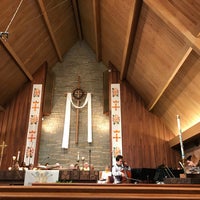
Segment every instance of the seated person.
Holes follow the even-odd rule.
[[[113,165],[112,169],[112,173],[114,180],[114,184],[117,184],[122,183],[123,176],[124,178],[125,176],[125,175],[123,171],[123,156],[121,155],[117,155],[116,159],[116,163],[117,164]]]
[[[97,182],[100,183],[106,183],[110,182],[110,178],[112,175],[111,171],[110,166],[106,166],[104,172],[103,170],[99,181]]]
[[[74,165],[75,164],[70,164],[69,169],[72,170],[75,168]]]
[[[89,171],[90,169],[89,165],[86,161],[84,164],[83,170],[85,171]]]
[[[200,166],[200,162],[199,164],[200,158],[200,149],[193,151],[193,153],[189,156],[188,156],[186,160],[187,160],[187,165],[191,167],[195,167]]]

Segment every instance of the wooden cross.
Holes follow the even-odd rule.
[[[76,132],[75,139],[75,143],[78,144],[78,140],[79,130],[79,109],[76,109]],[[78,76],[78,88],[80,88],[80,76]],[[80,92],[78,92],[80,91],[76,92],[77,97],[80,97]],[[77,100],[77,106],[80,106],[80,100]]]
[[[83,97],[85,94],[81,88],[80,87],[80,76],[78,76],[78,86],[73,92],[73,96],[77,101],[77,106],[79,107],[80,106],[80,102]],[[79,127],[79,108],[78,108],[76,110],[76,132],[75,139],[75,143],[78,144]]]
[[[1,149],[1,154],[0,163],[0,167],[1,167],[3,156],[5,146],[6,147],[8,146],[4,143],[6,142],[4,140],[3,143],[0,145]]]

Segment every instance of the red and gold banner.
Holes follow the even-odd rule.
[[[34,164],[35,152],[37,137],[38,132],[38,128],[40,112],[41,101],[42,91],[42,84],[34,84],[33,87],[31,103],[29,119],[27,135],[25,151],[24,162],[27,164],[25,165]]]
[[[114,164],[116,156],[120,154],[121,156],[122,154],[122,136],[121,119],[121,106],[120,89],[120,84],[111,84],[111,125],[112,143],[112,160],[113,164]]]

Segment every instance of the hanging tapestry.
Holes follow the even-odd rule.
[[[35,152],[37,138],[39,121],[40,111],[41,102],[42,90],[42,84],[33,84],[32,96],[31,103],[29,118],[28,129],[27,134],[26,145],[25,149],[24,162],[27,164],[25,165],[34,164]]]
[[[111,84],[111,128],[112,146],[112,161],[113,165],[115,163],[115,159],[118,154],[122,155],[122,137],[121,120],[121,108],[120,91],[120,84]]]
[[[72,94],[70,93],[67,94],[66,105],[65,116],[64,127],[62,143],[62,148],[63,148],[67,149],[69,145],[69,141],[70,123],[71,109],[71,105],[77,109],[80,109],[86,106],[87,103],[88,105],[88,143],[92,143],[92,120],[91,103],[91,93],[87,93],[87,95],[85,101],[82,106],[78,106],[73,103],[72,98]]]

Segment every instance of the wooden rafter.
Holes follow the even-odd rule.
[[[182,133],[182,138],[183,142],[184,142],[191,139],[192,138],[197,137],[195,136],[199,136],[200,132],[200,123],[197,123],[197,124],[191,127]],[[169,143],[170,147],[174,147],[178,145],[179,145],[180,141],[179,136],[176,136],[170,140]]]
[[[144,0],[144,3],[148,5],[150,9],[152,9],[168,26],[178,35],[186,42],[188,46],[188,50],[185,53],[182,59],[179,63],[174,71],[174,72],[167,82],[163,88],[149,104],[147,108],[150,112],[153,108],[167,88],[184,62],[191,52],[193,50],[197,52],[199,55],[200,51],[200,38],[198,38],[194,37],[190,31],[186,29],[186,27],[177,19],[175,15],[171,14],[173,13],[172,9],[174,8],[169,9],[170,5],[168,1],[165,1],[161,3],[159,0],[153,0],[155,1],[149,0]]]
[[[52,41],[57,54],[60,62],[64,61],[63,60],[60,50],[55,37],[50,23],[47,13],[46,9],[44,5],[43,0],[38,0],[38,3],[44,18],[44,20],[45,22],[50,35],[50,37]]]
[[[31,74],[26,68],[24,64],[13,49],[7,41],[3,41],[5,40],[1,38],[0,40],[8,52],[16,62],[20,68],[24,73],[27,77],[28,79],[32,81],[33,79],[32,75]]]
[[[95,41],[96,54],[96,58],[98,62],[101,61],[101,42],[100,37],[101,39],[100,31],[101,33],[100,26],[100,9],[99,2],[98,0],[94,0],[92,1],[93,5],[94,19],[94,27],[95,39],[96,43]]]
[[[122,65],[121,69],[120,78],[122,80],[126,78],[127,70],[128,72],[128,67],[130,60],[131,53],[133,45],[135,35],[139,18],[140,11],[142,6],[142,1],[138,0],[136,0],[130,13],[128,25],[126,39],[123,54],[122,61]]]
[[[73,9],[74,11],[76,24],[79,37],[79,40],[82,40],[83,38],[81,28],[81,26],[79,14],[77,2],[76,0],[72,0]]]
[[[162,1],[162,4],[160,0],[144,0],[144,3],[148,5],[150,9],[152,9],[168,26],[179,36],[188,44],[188,46],[192,47],[194,51],[196,51],[199,55],[200,53],[200,38],[194,36],[180,21],[180,20],[177,19],[175,13],[174,15],[171,13],[175,12],[171,6],[168,1]],[[172,8],[171,9],[171,10],[168,9]]]
[[[149,111],[152,110],[155,105],[158,101],[169,85],[176,75],[179,70],[183,64],[184,62],[190,54],[192,52],[192,48],[190,47],[189,47],[182,59],[179,63],[175,69],[173,73],[163,88],[161,92],[160,90],[160,93],[156,95],[154,99],[151,101],[147,107],[147,108]]]

